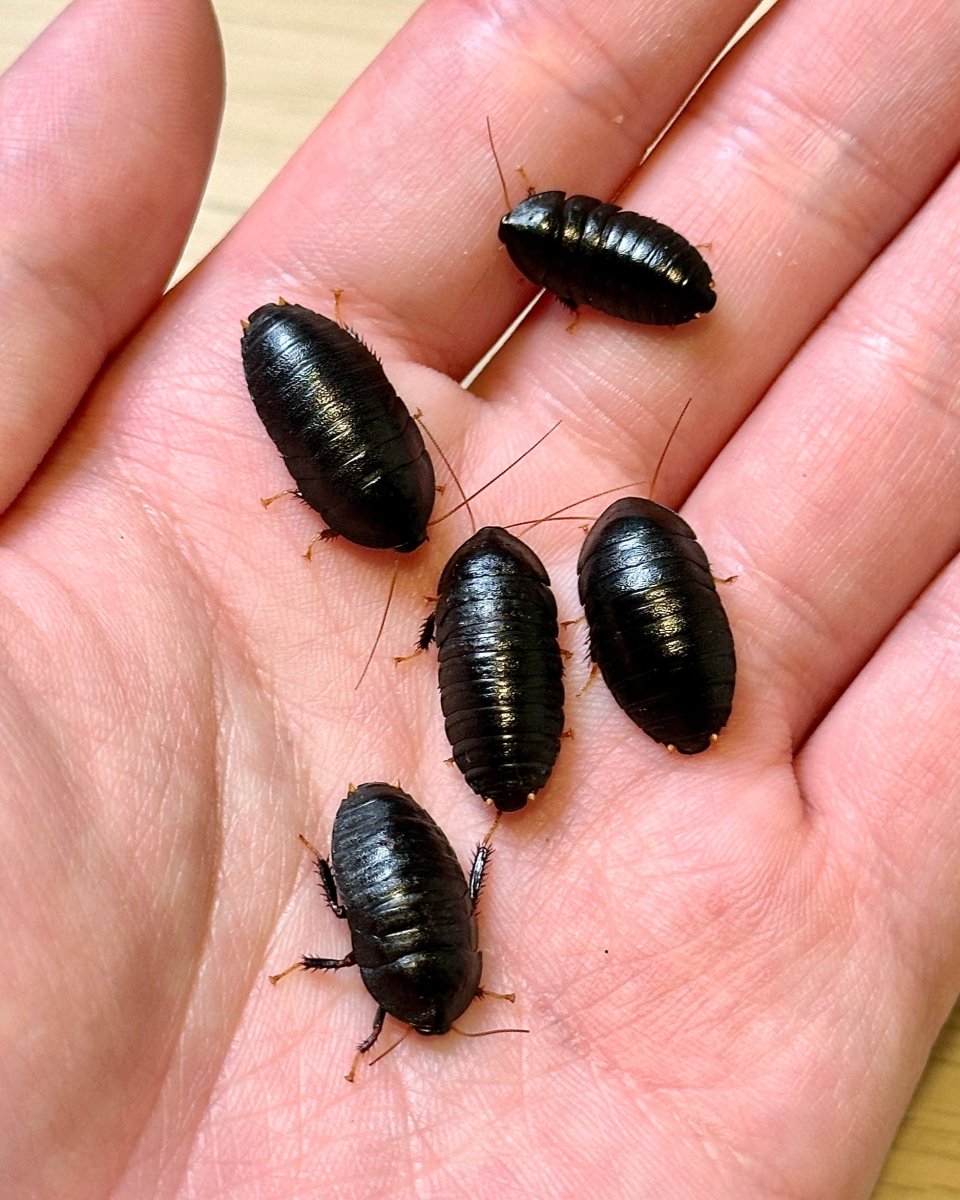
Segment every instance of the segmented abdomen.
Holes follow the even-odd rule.
[[[732,635],[706,557],[692,530],[675,512],[647,500],[629,497],[610,506],[595,524],[585,542],[578,562],[579,590],[590,631],[590,651],[617,703],[649,736],[687,755],[706,749],[730,716],[736,667]]]
[[[584,304],[621,319],[656,325],[682,324],[710,311],[717,301],[710,269],[698,250],[676,231],[653,219],[588,196],[576,195],[565,198],[561,191],[549,191],[530,196],[502,218],[498,233],[516,265],[529,279],[554,293],[571,308]]]
[[[481,969],[476,920],[463,870],[446,836],[425,810],[398,787],[378,782],[359,786],[341,804],[334,824],[331,853],[333,876],[352,936],[354,956],[370,994],[389,1012],[424,1032],[443,1032],[467,1007],[479,989]]]
[[[441,704],[454,759],[472,790],[506,812],[521,808],[546,783],[557,756],[563,725],[562,663],[558,644],[557,610],[545,569],[530,549],[504,529],[487,526],[470,539],[451,557],[441,577],[436,618]]]
[[[241,344],[248,388],[262,422],[283,456],[301,497],[322,516],[332,530],[363,546],[411,551],[426,540],[426,528],[435,500],[434,471],[418,426],[388,380],[377,358],[357,337],[327,318],[295,304],[268,304],[252,313]]]

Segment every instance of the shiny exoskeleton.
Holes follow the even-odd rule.
[[[353,949],[343,960],[306,956],[299,961],[303,969],[336,969],[357,965],[366,987],[378,1005],[372,1033],[359,1047],[362,1054],[374,1044],[388,1012],[423,1035],[444,1034],[480,992],[481,962],[475,911],[489,850],[486,844],[477,849],[469,883],[447,838],[427,812],[399,787],[376,781],[356,788],[341,802],[333,827],[331,861],[318,857],[317,867],[327,899],[336,915],[348,921]]]
[[[418,426],[388,380],[377,358],[354,334],[325,317],[297,304],[266,304],[251,315],[241,343],[247,385],[259,415],[297,485],[297,494],[319,513],[333,532],[365,547],[411,552],[423,543],[435,499],[434,471]]]
[[[504,812],[522,808],[547,781],[558,754],[563,725],[562,661],[558,641],[557,609],[547,573],[535,554],[518,539],[500,527],[485,527],[469,539],[451,556],[440,578],[437,608],[424,627],[420,645],[426,647],[435,635],[438,647],[440,696],[446,731],[456,761],[470,788]]]
[[[590,653],[618,704],[650,737],[685,754],[696,754],[709,746],[730,716],[736,668],[732,634],[705,555],[691,528],[675,512],[644,498],[626,498],[613,503],[600,517],[587,536],[578,561],[579,592],[590,630]]]
[[[500,219],[499,236],[517,267],[527,278],[557,295],[572,310],[583,304],[623,320],[656,325],[680,325],[712,310],[716,300],[711,271],[698,250],[677,232],[655,220],[588,196],[549,191],[531,195]]]

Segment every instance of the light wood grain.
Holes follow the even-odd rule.
[[[198,219],[177,272],[178,277],[196,263],[228,230],[337,99],[419,4],[415,0],[216,0],[226,55],[228,87],[225,116],[217,157]],[[873,1200],[960,1200],[960,1004],[939,1039],[873,1195]],[[0,68],[5,67],[64,6],[61,0],[0,0]]]

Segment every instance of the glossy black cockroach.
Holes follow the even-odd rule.
[[[645,498],[624,498],[610,505],[595,523],[585,540],[577,565],[579,593],[590,631],[590,654],[621,709],[652,738],[686,755],[707,749],[730,717],[736,666],[732,635],[707,559],[691,528],[677,513]]]
[[[360,1057],[374,1046],[388,1013],[423,1035],[445,1034],[476,997],[494,995],[480,987],[482,957],[478,947],[476,909],[490,848],[489,837],[478,847],[468,882],[449,841],[428,813],[397,785],[373,781],[351,789],[339,807],[333,829],[330,862],[322,857],[302,839],[314,856],[323,891],[334,913],[348,922],[353,949],[342,959],[306,956],[270,980],[274,983],[293,970],[331,969],[358,966],[366,988],[378,1005],[371,1034],[359,1045],[348,1079],[352,1081]]]
[[[522,808],[547,781],[558,754],[563,724],[562,660],[558,642],[557,609],[546,570],[532,550],[503,528],[486,526],[465,542],[449,559],[439,581],[437,610],[426,620],[419,643],[425,649],[435,636],[438,648],[440,696],[446,731],[455,760],[472,790],[504,812]]]
[[[552,292],[573,311],[582,303],[623,320],[656,325],[679,325],[711,311],[717,301],[711,271],[698,250],[676,231],[655,220],[585,195],[566,196],[560,190],[531,194],[500,219],[499,236],[515,265],[530,280]]]
[[[261,306],[248,318],[242,341],[242,357],[248,388],[259,415],[297,485],[296,494],[319,513],[332,532],[364,547],[412,552],[423,543],[435,499],[434,470],[417,424],[387,379],[378,359],[355,335],[328,318],[299,305],[282,303]]]

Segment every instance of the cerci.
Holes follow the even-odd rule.
[[[353,949],[342,959],[305,956],[295,965],[305,969],[338,969],[357,965],[366,988],[377,1003],[372,1033],[359,1045],[357,1060],[376,1043],[387,1012],[425,1036],[446,1033],[475,997],[483,994],[480,986],[481,964],[475,911],[489,849],[485,844],[478,848],[468,882],[448,839],[427,812],[398,786],[373,781],[351,790],[341,803],[333,826],[331,863],[317,854],[316,863],[323,890],[335,914],[348,922]]]
[[[732,634],[705,555],[691,528],[676,512],[643,498],[625,498],[609,506],[594,525],[584,542],[577,566],[579,592],[590,631],[590,651],[618,705],[652,738],[684,754],[696,754],[709,746],[730,716],[736,668]]]
[[[320,514],[332,532],[364,547],[412,552],[423,543],[435,499],[434,470],[417,424],[390,384],[377,358],[354,334],[324,316],[299,305],[282,303],[262,306],[251,315],[242,340],[242,356],[248,388],[259,415],[297,485],[296,493]]]
[[[557,295],[564,304],[575,310],[581,303],[623,320],[656,325],[679,325],[711,311],[717,301],[711,271],[698,250],[676,231],[653,219],[582,194],[566,197],[560,190],[532,194],[500,219],[499,236],[517,267],[527,278]]]
[[[547,781],[557,757],[563,725],[562,661],[558,643],[557,610],[548,575],[537,556],[517,538],[500,527],[485,527],[469,539],[451,556],[440,577],[437,608],[424,625],[420,645],[425,648],[435,635],[438,648],[440,696],[446,731],[456,762],[470,787],[502,811],[520,810]]]

